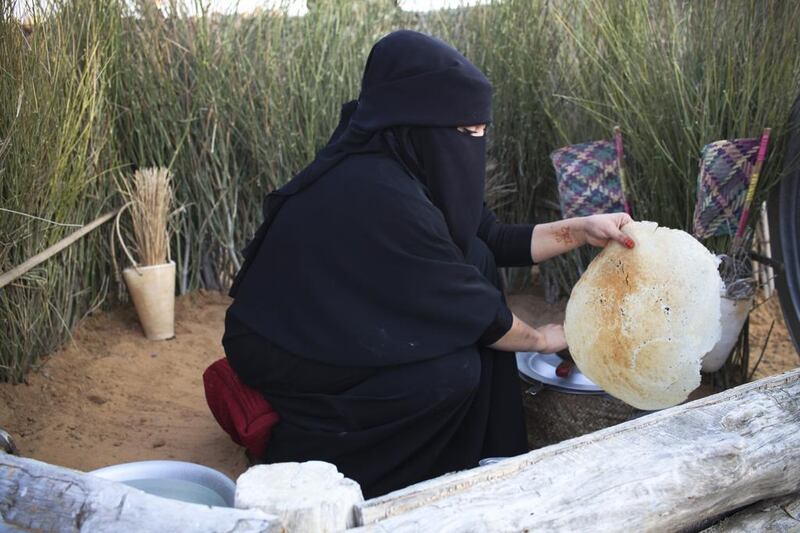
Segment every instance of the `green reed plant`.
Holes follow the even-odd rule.
[[[115,164],[110,134],[107,68],[115,46],[113,32],[119,18],[107,4],[86,0],[50,4],[56,15],[32,21],[37,30],[29,34],[13,17],[13,2],[0,0],[0,208],[0,270],[7,270],[46,248],[109,208],[109,171]],[[43,263],[0,291],[0,379],[20,380],[39,356],[58,347],[81,316],[103,299],[109,277],[105,242],[97,232],[83,239],[55,258]],[[39,5],[36,17],[46,11]]]
[[[699,154],[703,145],[715,140],[759,136],[764,127],[772,126],[775,137],[754,205],[758,205],[781,176],[787,116],[800,84],[800,41],[792,23],[800,14],[800,5],[793,3],[769,3],[746,1],[734,3],[704,2],[607,2],[588,0],[580,2],[581,9],[559,11],[555,15],[565,43],[557,62],[565,65],[574,61],[569,84],[554,89],[553,97],[546,100],[553,126],[564,144],[609,136],[613,126],[620,125],[625,134],[626,162],[630,172],[630,199],[636,217],[691,232],[696,195]],[[732,358],[714,380],[726,387],[746,381],[749,356],[746,327]],[[570,259],[584,265],[591,256],[584,250],[551,262],[545,276],[567,292],[581,270],[569,267]],[[729,250],[729,238],[714,238],[704,243],[718,254]]]

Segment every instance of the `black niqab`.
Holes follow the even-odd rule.
[[[466,256],[479,227],[484,199],[486,156],[486,141],[484,136],[477,136],[451,128],[432,128],[406,127],[392,129],[386,134],[387,143],[392,153],[402,161],[407,170],[424,184],[434,205],[441,210],[453,240]]]

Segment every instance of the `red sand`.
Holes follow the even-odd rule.
[[[206,406],[202,385],[202,373],[209,364],[223,355],[220,343],[224,313],[230,299],[219,293],[200,292],[178,298],[176,305],[176,338],[169,341],[148,341],[144,339],[132,308],[124,307],[89,317],[75,331],[73,339],[63,349],[47,358],[21,385],[0,384],[0,427],[13,434],[21,455],[80,470],[90,470],[117,463],[150,459],[177,459],[203,464],[219,470],[234,478],[246,469],[247,463],[243,452],[217,425]],[[767,329],[775,318],[776,324],[765,355],[756,374],[757,378],[778,373],[798,366],[800,361],[774,303],[770,302],[757,309],[751,320],[752,360],[758,359]],[[515,313],[534,326],[563,319],[563,305],[549,306],[536,294],[511,295],[509,299]]]

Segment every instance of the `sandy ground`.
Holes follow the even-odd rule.
[[[779,374],[787,370],[800,366],[800,355],[796,352],[782,316],[781,309],[776,295],[756,307],[750,316],[749,332],[750,336],[750,360],[751,372],[755,366],[755,371],[752,379],[759,379],[769,376]],[[759,362],[759,358],[763,351],[763,356]]]
[[[151,459],[177,459],[203,464],[219,470],[234,478],[246,469],[247,462],[243,452],[217,425],[206,405],[202,385],[202,372],[213,361],[223,356],[221,344],[224,312],[230,300],[224,294],[201,292],[178,298],[176,305],[176,339],[151,343],[144,338],[132,309],[126,307],[88,317],[76,330],[72,340],[60,351],[50,356],[21,385],[0,384],[0,427],[12,433],[22,455],[51,463],[86,471],[117,463]],[[775,374],[800,365],[800,358],[794,350],[776,305],[770,302],[757,309],[752,318],[753,361],[758,357],[770,324],[776,322],[765,355],[756,372],[756,378]],[[510,305],[519,316],[534,326],[563,319],[563,305],[548,305],[536,293],[510,296]]]
[[[117,463],[153,459],[177,459],[208,465],[235,477],[248,466],[244,454],[217,425],[206,405],[202,383],[202,373],[209,364],[223,356],[221,343],[224,313],[230,299],[219,293],[197,293],[178,298],[176,305],[176,338],[168,341],[149,341],[144,338],[132,308],[122,308],[89,317],[76,329],[72,341],[62,350],[48,357],[39,368],[28,376],[28,383],[14,386],[3,384],[0,388],[0,426],[12,434],[22,455],[60,465],[87,471]]]

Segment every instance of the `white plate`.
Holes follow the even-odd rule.
[[[555,372],[557,368],[563,361],[557,354],[544,354],[536,352],[519,352],[516,354],[518,371],[527,377],[545,384],[572,392],[595,393],[603,393],[602,389],[585,376],[575,367],[567,378],[558,377]]]

